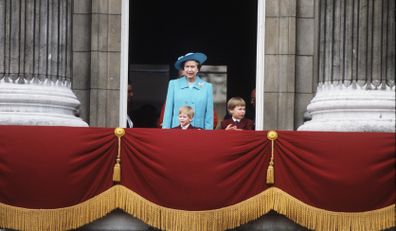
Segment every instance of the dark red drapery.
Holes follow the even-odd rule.
[[[121,143],[121,165],[122,175],[120,183],[153,203],[171,208],[186,210],[206,210],[220,208],[243,201],[267,189],[266,174],[271,151],[271,143],[266,137],[267,131],[219,131],[139,129],[127,129]],[[308,132],[278,131],[279,137],[275,142],[275,186],[308,205],[331,211],[354,212],[370,211],[395,204],[395,133]],[[113,169],[117,153],[117,139],[112,128],[27,127],[23,126],[0,126],[0,203],[26,208],[59,208],[78,204],[103,192],[113,185],[112,179]]]

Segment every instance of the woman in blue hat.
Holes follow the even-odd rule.
[[[211,84],[203,80],[197,75],[200,69],[202,64],[206,61],[207,57],[204,53],[189,53],[180,57],[179,57],[175,64],[175,68],[180,71],[181,69],[184,75],[177,79],[169,81],[169,83],[166,101],[162,128],[172,128],[179,125],[178,116],[178,111],[181,106],[189,106],[193,108],[195,115],[191,124],[195,127],[211,130],[213,129],[213,88]]]

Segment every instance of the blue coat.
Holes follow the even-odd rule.
[[[178,117],[179,109],[182,105],[183,106],[187,105],[192,107],[195,113],[191,124],[195,127],[200,127],[209,130],[213,130],[213,89],[212,84],[208,83],[197,76],[195,82],[189,87],[186,77],[182,77],[171,81],[169,83],[162,127],[165,128],[172,128],[179,125]]]

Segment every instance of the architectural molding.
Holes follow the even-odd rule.
[[[89,126],[81,118],[77,117],[80,103],[69,87],[61,85],[56,85],[48,81],[40,85],[38,84],[17,84],[0,82],[0,124],[5,125],[31,125],[35,126],[39,125],[52,126],[67,126],[84,127]]]
[[[364,85],[360,85],[355,82],[351,84],[347,84],[326,82],[318,85],[317,92],[315,96],[307,108],[313,119],[306,122],[297,130],[342,131],[367,132],[395,132],[395,86],[390,86],[385,84],[376,87],[370,83]]]

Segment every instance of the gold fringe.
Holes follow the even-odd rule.
[[[395,205],[371,211],[354,213],[334,212],[313,207],[302,202],[276,187],[272,187],[253,197],[234,205],[212,210],[198,211],[190,211],[167,208],[155,204],[145,199],[122,185],[116,185],[108,190],[84,202],[74,206],[56,209],[29,209],[0,204],[0,227],[21,230],[64,230],[75,229],[102,217],[113,210],[119,208],[150,225],[163,230],[223,230],[237,227],[243,224],[256,219],[272,210],[284,215],[297,223],[310,229],[319,230],[355,230],[359,231],[374,230],[380,230],[395,227]]]
[[[108,190],[82,203],[73,206],[54,209],[29,209],[12,206],[0,203],[0,227],[18,230],[29,230],[33,231],[52,230],[56,231],[61,230],[68,230],[80,227],[104,216],[116,208],[116,202],[115,197],[117,188],[113,187]]]

